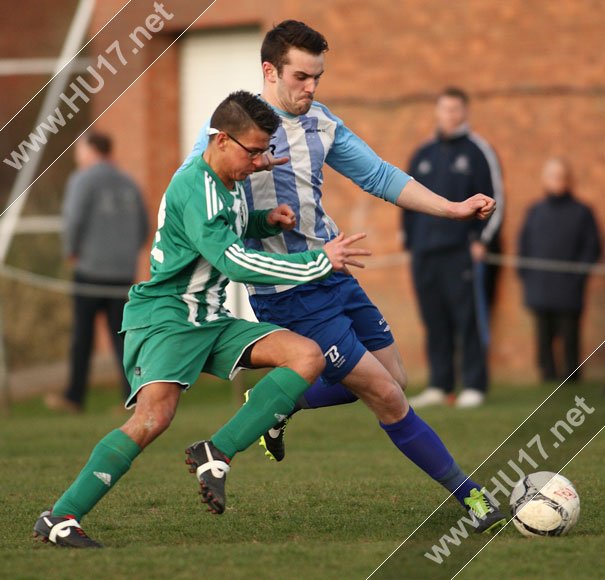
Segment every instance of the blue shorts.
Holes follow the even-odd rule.
[[[341,273],[336,273],[323,282],[304,285],[276,294],[250,296],[251,305],[259,321],[272,323],[288,329],[313,340],[319,344],[326,359],[326,368],[321,378],[329,384],[339,383],[355,367],[366,351],[375,351],[391,345],[394,341],[389,325],[378,309],[370,300],[355,278]]]

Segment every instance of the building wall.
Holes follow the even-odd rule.
[[[505,253],[515,253],[517,235],[527,207],[541,196],[538,178],[543,161],[551,154],[567,155],[577,171],[577,193],[594,207],[601,227],[605,231],[605,204],[601,193],[605,184],[605,149],[602,142],[605,125],[605,85],[602,74],[604,12],[600,0],[564,1],[552,4],[514,0],[505,3],[468,0],[452,3],[441,0],[377,0],[370,3],[357,0],[328,0],[312,3],[293,0],[237,1],[219,0],[194,26],[197,30],[257,25],[264,30],[285,18],[301,19],[326,34],[331,48],[326,60],[328,69],[316,95],[388,161],[404,167],[415,146],[431,135],[433,100],[438,90],[448,83],[464,87],[472,95],[472,125],[495,146],[504,167],[507,202],[503,235]],[[98,120],[98,127],[111,131],[117,138],[119,163],[134,174],[144,187],[152,215],[179,159],[178,41]],[[412,376],[420,382],[424,376],[423,331],[419,321],[408,267],[395,262],[361,271],[359,279],[390,320]],[[493,327],[492,368],[496,379],[525,381],[534,378],[532,321],[522,305],[519,283],[513,270],[503,269]],[[324,192],[326,208],[345,231],[367,230],[369,242],[377,257],[400,252],[399,214],[396,209],[365,194],[327,168]],[[147,61],[132,66],[140,73],[201,11],[205,4],[174,0],[163,4],[174,15],[163,31],[150,41]],[[584,331],[585,355],[602,341],[605,328],[605,279],[590,280]],[[134,2],[112,24],[111,34],[126,34],[153,10],[152,2]],[[93,30],[98,30],[124,3],[120,0],[98,2]],[[605,376],[605,354],[592,361],[587,373],[596,378]],[[104,90],[92,104],[99,115],[115,96]],[[98,35],[90,52],[105,50],[109,36]]]

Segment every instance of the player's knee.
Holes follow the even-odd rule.
[[[306,339],[301,344],[300,348],[297,350],[293,364],[299,368],[304,369],[305,374],[317,377],[323,372],[326,363],[320,347],[314,341]]]
[[[401,384],[393,380],[385,382],[382,389],[382,400],[386,408],[395,412],[404,412],[406,407],[406,399],[403,393]]]
[[[318,377],[324,370],[326,365],[326,361],[320,348],[315,342],[309,341],[307,357],[309,366]]]
[[[141,428],[146,434],[149,437],[153,439],[165,431],[170,425],[174,416],[174,410],[161,404],[140,413],[138,417],[138,421]]]

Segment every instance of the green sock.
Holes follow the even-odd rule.
[[[88,461],[74,482],[54,505],[52,511],[52,516],[74,516],[78,521],[92,509],[113,486],[129,469],[133,460],[140,454],[141,448],[127,435],[123,431],[116,429],[105,436],[94,448]]]
[[[234,456],[236,452],[244,450],[264,433],[292,411],[299,396],[309,387],[309,383],[302,378],[298,373],[288,368],[276,368],[269,373],[254,387],[246,404],[242,406],[235,416],[213,435],[211,441],[218,449],[230,458]]]

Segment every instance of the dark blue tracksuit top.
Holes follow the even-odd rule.
[[[501,227],[504,203],[501,170],[496,154],[488,143],[464,126],[454,137],[446,138],[439,135],[420,147],[411,159],[409,173],[419,182],[449,200],[457,202],[462,201],[477,193],[482,193],[494,198],[497,203],[497,209],[487,222],[478,220],[460,221],[436,217],[408,210],[404,211],[403,224],[406,248],[415,254],[420,254],[468,246],[469,242],[477,239],[489,246]]]

